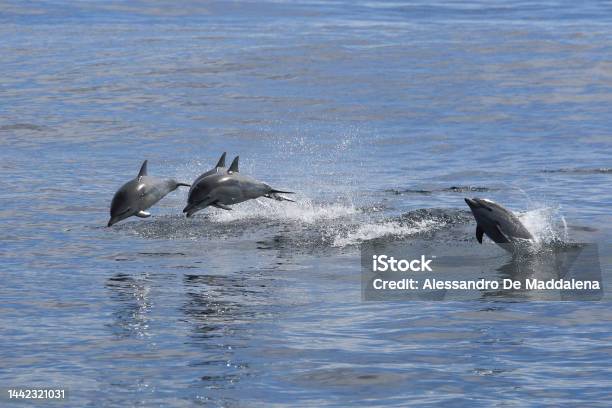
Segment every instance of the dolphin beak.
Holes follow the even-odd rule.
[[[470,208],[470,209],[474,209],[478,207],[478,204],[476,200],[475,202],[475,199],[466,198],[464,199],[467,204]]]
[[[111,227],[112,225],[116,223],[116,219],[115,221],[112,217],[108,222],[107,227]]]

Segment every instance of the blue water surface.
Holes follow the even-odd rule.
[[[359,244],[372,240],[430,241],[441,247],[468,242],[503,265],[510,256],[489,242],[479,247],[463,196],[489,197],[516,211],[536,211],[529,227],[546,238],[598,243],[605,286],[611,272],[612,215],[612,6],[607,2],[433,1],[37,1],[8,0],[0,8],[0,278],[0,387],[51,386],[69,389],[68,406],[397,406],[608,406],[612,400],[612,319],[609,302],[547,302],[494,299],[466,302],[362,302],[360,287]],[[223,151],[240,156],[241,170],[282,189],[297,191],[295,204],[262,199],[237,205],[232,212],[209,208],[190,220],[182,216],[187,191],[177,189],[153,208],[150,219],[133,218],[107,229],[109,203],[118,186],[136,175],[143,159],[149,159],[149,173],[189,182],[213,165]]]

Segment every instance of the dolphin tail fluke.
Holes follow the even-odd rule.
[[[297,201],[284,197],[280,196],[276,194],[272,194],[267,198],[271,198],[278,201],[286,201],[295,203]]]
[[[294,192],[277,190],[276,189],[272,189],[268,194],[264,195],[264,197],[272,199],[279,201],[284,201],[295,202],[294,200],[278,195],[279,193],[284,194],[294,194]]]
[[[279,193],[284,194],[295,194],[295,192],[288,191],[284,191],[275,189],[271,189],[270,193],[275,194]]]
[[[215,167],[217,168],[220,167],[225,167],[226,152],[224,152],[221,156],[217,163]]]

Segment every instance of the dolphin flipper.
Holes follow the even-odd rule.
[[[477,224],[476,231],[476,237],[479,243],[482,244],[483,236],[484,232],[482,228],[478,225]]]
[[[283,197],[275,193],[270,193],[263,196],[263,197],[276,200],[279,201],[285,201],[294,202],[296,201],[285,197]]]
[[[220,209],[229,210],[227,211],[232,211],[233,209],[228,206],[225,205],[218,202],[214,202],[216,203],[210,204],[213,206]]]
[[[286,201],[295,202],[295,201],[285,197],[278,195],[278,193],[287,194],[294,194],[294,192],[274,189],[272,188],[269,193],[264,195],[264,197],[272,199],[279,201]]]
[[[151,216],[151,214],[149,212],[143,211],[142,210],[134,214],[136,216],[142,218],[147,218]]]

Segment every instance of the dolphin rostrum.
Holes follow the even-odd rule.
[[[190,186],[189,184],[177,182],[175,179],[163,179],[147,175],[147,160],[145,160],[142,165],[137,177],[124,184],[115,194],[111,203],[110,214],[110,218],[107,224],[109,227],[118,222],[131,216],[136,216],[142,218],[150,217],[150,213],[145,211],[179,186]]]
[[[515,214],[496,203],[487,199],[473,198],[474,199],[464,198],[470,208],[477,223],[476,233],[476,237],[479,243],[482,243],[484,233],[492,240],[506,250],[511,251],[515,248],[516,244],[528,242],[534,240],[533,236],[526,228]]]
[[[226,171],[217,169],[206,172],[210,174],[200,176],[193,184],[190,190],[188,198],[188,204],[183,210],[187,217],[190,217],[198,211],[210,206],[227,210],[232,209],[228,206],[259,197],[264,197],[281,201],[294,201],[277,194],[281,193],[290,194],[293,192],[277,190],[264,183],[253,178],[239,173],[238,165],[239,157],[237,156]]]

